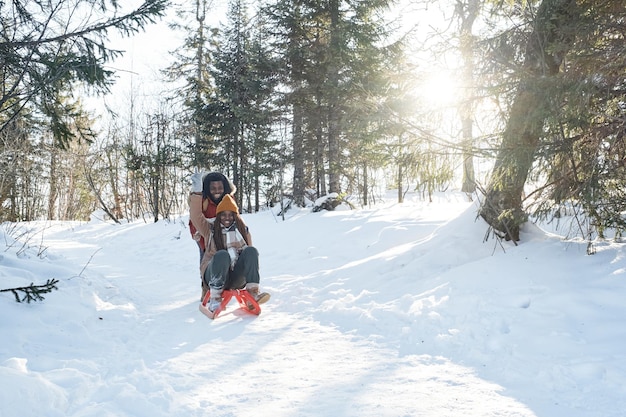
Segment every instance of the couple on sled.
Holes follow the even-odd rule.
[[[211,317],[218,313],[222,300],[222,295],[225,290],[234,290],[245,289],[259,305],[266,302],[271,298],[268,293],[259,291],[259,253],[252,243],[250,232],[239,213],[239,209],[233,196],[237,188],[221,173],[212,172],[205,175],[199,172],[193,174],[191,178],[192,185],[189,198],[190,214],[190,231],[200,250],[200,269],[202,280],[202,301],[207,292],[211,292],[204,313]]]

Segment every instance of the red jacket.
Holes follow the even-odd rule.
[[[216,212],[217,206],[212,200],[208,199],[203,199],[202,203],[203,213],[205,218],[211,219],[216,217]],[[190,218],[189,222],[190,232],[192,236],[198,243],[203,252],[206,250],[206,247],[204,239],[200,234],[195,235],[197,231]]]

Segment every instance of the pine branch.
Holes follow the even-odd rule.
[[[56,284],[60,281],[54,278],[47,280],[46,284],[35,285],[32,282],[29,286],[4,289],[0,289],[0,292],[12,292],[15,297],[16,302],[20,303],[26,301],[28,304],[32,301],[43,301],[44,299],[42,294],[46,294],[52,292],[52,290],[58,290]],[[24,293],[24,296],[20,299],[20,293]]]

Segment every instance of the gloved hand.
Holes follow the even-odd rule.
[[[201,172],[195,172],[195,173],[191,175],[191,186],[190,191],[193,192],[198,193],[202,193],[203,189],[203,182],[204,174]]]

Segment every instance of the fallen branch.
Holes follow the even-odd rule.
[[[12,292],[15,297],[16,302],[20,303],[26,301],[28,304],[32,301],[43,301],[44,299],[43,294],[49,293],[53,290],[58,290],[56,284],[60,281],[54,278],[47,280],[46,284],[35,285],[32,282],[29,286],[4,289],[0,289],[0,292]],[[20,293],[24,293],[24,296],[20,299]]]

